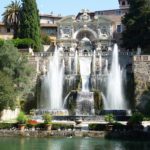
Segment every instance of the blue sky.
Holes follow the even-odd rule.
[[[36,0],[38,5],[38,7],[40,11],[40,13],[48,13],[53,12],[55,14],[61,14],[62,16],[69,15],[73,15],[77,14],[80,10],[85,8],[90,10],[91,11],[101,10],[114,9],[119,7],[118,2],[118,0]],[[1,14],[4,12],[5,9],[3,8],[8,5],[13,0],[0,0],[0,21],[2,18]]]

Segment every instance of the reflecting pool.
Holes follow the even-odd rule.
[[[142,141],[143,142],[139,141],[115,141],[98,138],[87,138],[89,137],[81,138],[74,137],[56,138],[28,138],[0,137],[0,150],[149,150],[150,148],[150,142]]]

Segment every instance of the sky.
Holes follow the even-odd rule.
[[[71,15],[75,15],[82,9],[89,9],[91,11],[104,10],[111,9],[115,9],[119,8],[118,1],[119,0],[36,0],[37,2],[38,8],[41,14],[50,14],[52,12],[56,15],[61,14],[62,16]],[[0,0],[0,20],[2,20],[2,13],[3,13],[5,9],[4,7],[8,5],[13,0]]]

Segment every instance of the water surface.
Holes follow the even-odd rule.
[[[149,150],[150,148],[150,142],[130,141],[117,141],[107,140],[99,138],[75,138],[77,137],[71,138],[28,138],[0,137],[0,150]]]

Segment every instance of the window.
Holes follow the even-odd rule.
[[[121,10],[116,10],[115,14],[116,12],[116,15],[121,15]]]
[[[10,31],[10,28],[7,28],[7,33],[10,33],[11,29]]]
[[[122,32],[122,25],[120,24],[121,25],[117,25],[117,32],[120,33]]]
[[[125,1],[122,1],[122,6],[125,6]]]

